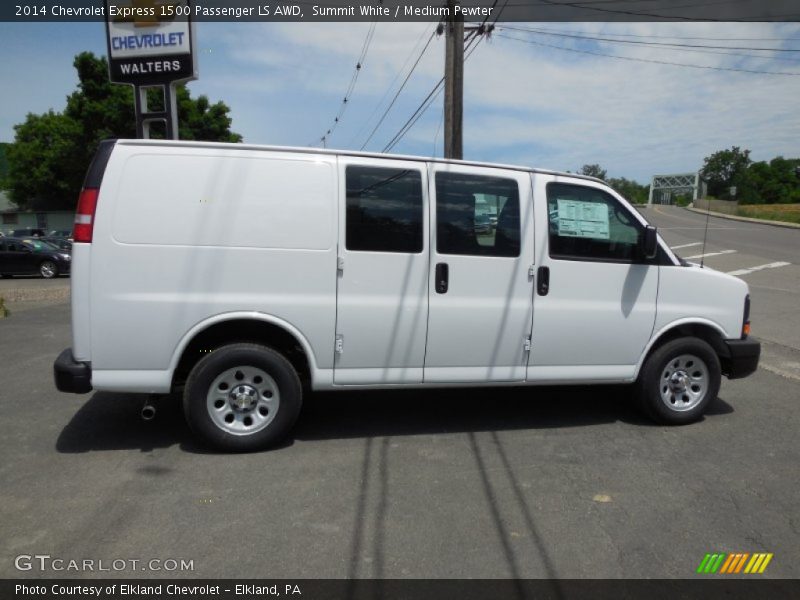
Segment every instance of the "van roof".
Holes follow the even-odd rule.
[[[405,155],[399,155],[349,150],[324,149],[305,147],[278,146],[236,143],[187,141],[131,139],[120,139],[115,142],[124,145],[148,145],[181,147],[214,148],[234,150],[275,151],[290,153],[325,155],[336,155],[391,159],[446,164],[453,164],[471,166],[500,168],[537,173],[577,178],[607,184],[607,182],[595,177],[574,173],[514,165],[474,161]]]

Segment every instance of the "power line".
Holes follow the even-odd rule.
[[[659,39],[693,40],[714,41],[782,41],[787,42],[800,41],[800,38],[771,38],[749,37],[743,38],[721,37],[689,36],[658,35],[654,34],[636,34],[614,33],[602,33],[599,35],[606,35],[614,37],[646,38]],[[552,33],[569,34],[582,33],[568,30],[558,30],[540,27],[541,31],[546,31]]]
[[[444,82],[444,77],[442,77],[406,122],[383,149],[382,152],[390,152],[414,126],[430,107],[442,91]],[[502,6],[487,30],[485,26],[488,20],[488,17],[483,20],[480,27],[476,30],[471,31],[469,35],[466,39],[467,44],[465,50],[464,62],[466,62],[484,38],[486,34],[492,32],[495,25],[505,9],[509,4],[509,0],[505,0]],[[494,8],[497,4],[496,0],[492,6]],[[442,115],[442,121],[444,118],[444,111]]]
[[[374,34],[377,22],[373,22],[370,27],[361,49],[358,59],[338,112],[335,117],[333,122],[324,135],[319,140],[324,146],[326,142],[337,128],[347,108],[362,68]],[[314,143],[308,145],[313,145]]]
[[[690,48],[731,50],[756,51],[785,52],[800,52],[800,49],[774,48],[740,47],[732,46],[724,46],[693,44],[673,43],[632,40],[616,40],[603,37],[573,33],[569,34],[561,33],[554,33],[546,30],[525,28],[508,25],[504,25],[502,28],[506,29],[531,32],[546,35],[598,41],[622,43],[626,44],[665,47]]]
[[[533,8],[537,6],[544,6],[560,8],[570,8],[580,10],[588,10],[639,17],[644,17],[650,19],[661,19],[677,21],[700,22],[748,22],[753,19],[772,20],[763,22],[774,22],[780,19],[787,19],[800,16],[799,14],[766,15],[762,14],[758,15],[741,16],[737,18],[692,17],[679,15],[669,15],[638,11],[597,7],[592,4],[619,4],[626,2],[638,3],[640,0],[621,0],[615,2],[611,0],[585,0],[581,2],[558,2],[550,0],[541,0],[536,4],[524,1],[508,4],[511,6]],[[746,0],[716,0],[712,2],[687,4],[683,5],[654,7],[659,10],[674,10],[684,8],[697,8],[722,4],[731,4]],[[652,0],[641,0],[644,3]]]
[[[381,151],[385,153],[393,149],[424,114],[442,91],[444,82],[444,77],[442,77],[421,103],[411,116]],[[470,41],[465,50],[465,62],[472,54],[484,36],[474,36]]]
[[[589,10],[607,13],[661,19],[666,19],[686,21],[697,21],[701,19],[694,17],[657,14],[627,10],[596,7],[584,2],[557,2],[549,0],[541,0],[542,4],[560,8],[572,8],[580,10]],[[718,19],[703,17],[703,21],[732,21],[735,19]],[[687,8],[699,6],[696,3],[695,4],[669,8]],[[524,3],[517,6],[531,6]]]
[[[359,150],[363,150],[375,134],[385,119],[416,68],[427,50],[436,34],[436,29],[431,34],[427,42],[399,88],[392,99],[390,103],[368,137],[362,145]]]
[[[712,50],[705,50],[689,47],[667,47],[666,49],[670,51],[732,56],[762,60],[779,61],[783,61],[795,63],[800,62],[800,57],[771,56]],[[566,34],[556,33],[550,30],[531,29],[514,26],[505,25],[498,28],[500,29],[526,32],[541,35],[582,39],[600,39],[580,35],[576,32]],[[631,43],[627,40],[604,39],[602,40],[607,43],[615,43],[622,44]]]
[[[357,140],[361,137],[368,125],[372,120],[389,95],[400,76],[404,72],[406,67],[409,63],[424,39],[427,30],[423,30],[403,64],[397,72],[379,101],[375,106],[372,112],[364,122],[348,144],[348,147],[353,146]],[[436,29],[434,26],[434,34]]]
[[[613,58],[623,60],[667,65],[699,69],[725,71],[769,75],[796,76],[800,76],[800,73],[792,72],[761,71],[745,69],[697,65],[650,59],[622,56],[564,47],[526,39],[517,38],[502,34],[497,34],[498,37],[539,46],[551,48],[564,51]]]

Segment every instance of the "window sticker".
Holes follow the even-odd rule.
[[[605,203],[589,202],[575,200],[557,199],[557,214],[553,215],[558,225],[558,236],[575,237],[610,240],[608,207]]]

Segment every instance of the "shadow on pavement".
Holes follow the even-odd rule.
[[[586,386],[582,387],[540,387],[365,391],[313,393],[307,397],[299,420],[285,447],[297,440],[317,440],[469,432],[582,427],[619,422],[646,427],[657,426],[642,416],[630,398],[630,388],[623,386]],[[164,396],[157,403],[158,411],[155,420],[144,422],[139,414],[146,395],[99,392],[92,395],[61,432],[55,447],[62,454],[106,450],[138,449],[145,452],[178,444],[187,452],[208,453],[194,439],[183,418],[180,399],[176,396]],[[710,408],[707,415],[713,417],[732,413],[735,409],[719,398]]]

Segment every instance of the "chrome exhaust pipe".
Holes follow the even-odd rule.
[[[141,410],[141,418],[145,421],[150,421],[154,419],[156,414],[156,407],[152,400],[153,399],[147,399],[145,403]]]

